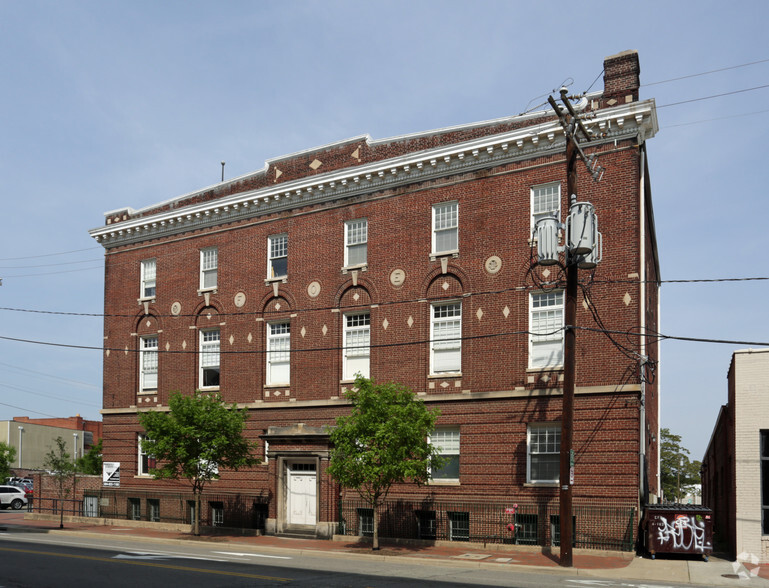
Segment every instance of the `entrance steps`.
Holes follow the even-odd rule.
[[[281,532],[276,534],[277,536],[285,538],[310,539],[317,539],[316,529],[314,525],[289,525]]]

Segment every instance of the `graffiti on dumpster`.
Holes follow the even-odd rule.
[[[657,538],[660,544],[665,544],[670,541],[673,549],[680,550],[702,552],[711,547],[710,543],[706,542],[705,523],[700,516],[677,515],[673,521],[669,521],[664,517],[658,517],[658,534]]]

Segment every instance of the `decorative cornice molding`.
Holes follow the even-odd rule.
[[[554,119],[547,122],[477,139],[312,176],[272,186],[244,192],[142,217],[132,218],[88,231],[91,235],[107,249],[288,210],[399,187],[405,185],[559,153],[565,149],[565,137],[559,121]],[[655,102],[651,99],[585,113],[583,117],[584,125],[595,133],[591,147],[614,141],[636,137],[640,143],[654,136],[658,130]]]

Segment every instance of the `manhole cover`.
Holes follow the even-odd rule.
[[[490,557],[488,554],[467,553],[459,555],[453,557],[457,559],[462,559],[481,560]]]

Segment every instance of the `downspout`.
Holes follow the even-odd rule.
[[[648,359],[646,340],[646,249],[646,234],[645,225],[646,221],[645,206],[645,150],[642,143],[639,147],[640,153],[639,209],[640,229],[640,285],[639,283],[641,325],[640,334],[640,359],[639,363],[640,375],[639,454],[639,500],[642,508],[648,501],[648,486],[646,460],[646,410],[645,406],[646,398],[646,363]]]

